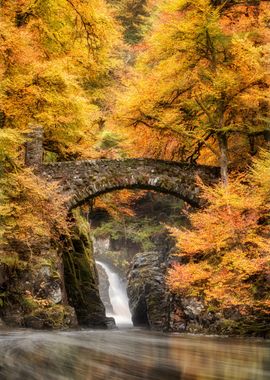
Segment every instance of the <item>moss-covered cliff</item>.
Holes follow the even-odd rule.
[[[103,305],[99,295],[98,282],[98,277],[95,263],[93,256],[92,242],[90,238],[90,234],[88,222],[85,220],[78,210],[74,212],[73,211],[74,223],[71,237],[66,239],[67,244],[65,248],[63,257],[64,267],[64,274],[67,293],[69,303],[74,307],[78,320],[79,325],[85,326],[102,327],[107,327],[110,321],[106,318],[104,305]]]
[[[63,328],[72,327],[77,325],[74,309],[67,304],[65,289],[63,278],[63,269],[60,252],[60,246],[49,242],[45,240],[39,240],[34,247],[13,247],[13,250],[6,250],[1,258],[0,271],[0,316],[6,325],[14,327],[49,328]]]
[[[15,242],[2,251],[0,263],[0,318],[7,326],[18,327],[28,327],[40,329],[45,328],[65,328],[74,327],[78,325],[96,327],[106,327],[113,324],[112,320],[106,318],[104,307],[99,296],[97,271],[93,257],[92,244],[90,238],[90,233],[87,221],[83,218],[79,210],[73,213],[70,236],[63,237],[62,241],[49,241],[43,238],[35,242],[35,246],[27,247]]]

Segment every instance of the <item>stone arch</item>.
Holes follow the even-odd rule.
[[[200,205],[200,191],[196,180],[199,176],[205,183],[211,183],[216,181],[219,175],[218,168],[209,166],[191,165],[183,163],[174,162],[151,159],[124,159],[122,160],[95,160],[63,162],[44,165],[40,166],[40,174],[50,180],[59,181],[63,193],[69,196],[67,207],[71,209],[75,208],[85,203],[90,199],[105,193],[123,189],[140,189],[151,190],[176,196],[194,206]]]
[[[200,191],[196,180],[198,176],[206,183],[214,183],[219,177],[219,169],[216,167],[206,166],[144,158],[136,159],[132,158],[128,159],[112,160],[102,159],[96,160],[78,161],[60,162],[49,164],[43,164],[42,160],[43,154],[43,128],[39,126],[31,127],[26,145],[25,164],[32,167],[36,173],[52,181],[58,181],[64,194],[69,196],[69,200],[67,206],[69,210],[77,207],[85,203],[92,198],[105,193],[123,189],[139,189],[154,190],[159,192],[173,195],[182,199],[194,206],[200,205]]]
[[[196,182],[197,175],[206,183],[215,182],[219,177],[219,169],[215,167],[195,165],[144,158],[140,159],[106,160],[102,159],[98,160],[59,162],[48,164],[43,164],[43,131],[41,127],[33,130],[29,136],[26,145],[25,164],[33,168],[34,172],[50,181],[57,181],[63,194],[69,196],[67,207],[70,210],[79,206],[91,199],[99,195],[116,190],[125,189],[146,189],[174,195],[184,200],[197,207],[200,203],[200,190]],[[66,289],[69,289],[68,296],[70,304],[74,307],[80,325],[107,325],[104,308],[99,299],[97,282],[92,267],[87,259],[87,249],[91,251],[91,246],[86,246],[87,237],[81,236],[80,231],[73,239],[72,248],[67,243],[67,251],[63,250],[63,261],[64,272],[68,279],[64,281]],[[86,276],[79,289],[70,281],[68,269],[70,265],[64,260],[72,256],[73,263],[77,259],[75,267],[79,279],[82,273]],[[97,308],[93,310],[92,299],[96,299]],[[87,294],[82,301],[81,294]],[[79,248],[74,247],[77,243]]]

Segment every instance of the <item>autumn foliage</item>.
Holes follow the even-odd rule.
[[[222,177],[226,182],[228,164],[238,166],[239,153],[242,157],[242,165],[246,160],[249,152],[258,145],[257,137],[267,134],[269,98],[269,49],[270,35],[266,20],[269,20],[269,5],[263,3],[256,6],[237,6],[226,8],[226,2],[219,2],[218,7],[208,0],[175,0],[157,2],[152,18],[152,27],[145,37],[144,42],[138,52],[135,65],[123,79],[123,90],[119,93],[117,103],[117,115],[126,128],[138,130],[134,137],[136,146],[148,146],[151,153],[152,140],[144,137],[148,132],[143,134],[142,129],[160,130],[160,138],[167,146],[166,132],[170,134],[171,141],[177,136],[178,144],[175,148],[182,160],[205,162],[220,165]],[[177,159],[177,153],[170,157]]]
[[[102,0],[88,2],[77,0],[53,0],[47,1],[22,0],[18,1],[1,1],[0,6],[0,188],[0,243],[5,245],[13,238],[31,247],[31,242],[40,237],[59,237],[58,231],[66,232],[66,212],[63,205],[65,201],[57,192],[57,184],[49,184],[37,177],[29,170],[24,167],[24,153],[23,144],[26,140],[26,134],[33,125],[42,125],[45,131],[45,161],[65,160],[83,157],[87,158],[99,156],[95,146],[98,139],[99,124],[103,114],[105,99],[110,81],[110,76],[120,61],[116,51],[116,45],[121,46],[121,28],[114,19],[112,9]]]
[[[269,313],[270,301],[269,213],[270,201],[269,109],[270,11],[269,1],[152,0],[17,0],[1,0],[0,5],[0,246],[1,254],[16,241],[26,245],[30,251],[34,241],[40,239],[59,239],[62,232],[68,234],[68,228],[65,201],[58,193],[58,183],[49,184],[24,165],[24,145],[32,125],[42,125],[45,131],[44,150],[44,161],[49,162],[96,158],[147,157],[218,166],[221,170],[221,183],[212,188],[200,183],[206,207],[190,215],[191,229],[171,228],[179,250],[179,262],[168,271],[168,283],[171,290],[184,297],[198,297],[217,310],[225,310],[234,306],[243,314],[255,311]],[[117,195],[107,194],[95,201],[96,207],[105,208],[116,220],[125,215],[132,216],[131,204],[140,196],[125,190]]]
[[[177,245],[182,263],[174,265],[168,274],[168,284],[174,292],[187,296],[196,296],[206,301],[210,305],[224,309],[237,306],[241,313],[246,313],[251,310],[270,312],[270,276],[270,264],[269,241],[270,232],[269,219],[269,206],[270,154],[265,152],[260,159],[256,160],[253,168],[249,174],[231,178],[228,187],[219,184],[212,188],[203,186],[203,196],[208,205],[205,209],[190,215],[192,230],[171,229],[172,234],[177,238]]]

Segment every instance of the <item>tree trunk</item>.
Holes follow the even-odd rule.
[[[270,132],[269,130],[265,130],[267,131],[264,131],[264,138],[266,142],[267,149],[270,150]]]
[[[228,146],[227,135],[223,133],[219,133],[221,134],[218,134],[218,141],[220,152],[220,160],[219,158],[220,163],[221,179],[224,186],[227,186],[228,184]]]

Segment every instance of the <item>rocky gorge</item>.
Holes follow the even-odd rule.
[[[100,299],[99,293],[97,272],[93,254],[92,244],[87,223],[78,212],[72,222],[72,232],[70,237],[65,236],[61,242],[38,241],[35,247],[31,247],[34,252],[24,247],[16,247],[16,251],[20,253],[18,261],[0,264],[0,299],[1,303],[0,316],[3,324],[10,327],[28,327],[38,329],[48,328],[50,329],[67,328],[79,326],[98,327],[105,327],[113,321],[105,317],[105,309]],[[32,253],[32,258],[29,263],[29,257]]]
[[[149,328],[153,330],[198,333],[223,334],[240,334],[248,328],[243,322],[236,310],[231,309],[222,314],[219,310],[210,310],[199,297],[181,297],[172,293],[166,285],[167,270],[175,262],[179,262],[180,258],[175,253],[174,241],[165,229],[159,226],[159,222],[166,223],[165,208],[169,217],[173,219],[172,212],[168,208],[168,199],[146,194],[135,206],[138,216],[129,233],[128,224],[125,231],[116,223],[111,221],[106,213],[99,219],[94,213],[90,219],[91,228],[83,212],[79,210],[73,212],[70,237],[64,236],[60,242],[43,240],[38,241],[34,247],[21,246],[14,241],[10,243],[10,249],[19,253],[17,261],[0,264],[0,310],[1,326],[14,327],[27,327],[37,329],[58,329],[80,327],[115,328],[114,319],[106,316],[105,307],[110,313],[111,307],[108,289],[109,282],[105,272],[101,270],[99,279],[95,260],[100,259],[110,265],[127,284],[127,291],[132,319],[134,326]],[[260,331],[249,329],[249,334],[260,335]],[[155,228],[149,226],[149,217],[151,217]],[[145,211],[147,211],[147,220],[143,221]],[[186,223],[185,217],[181,216],[182,223]]]

